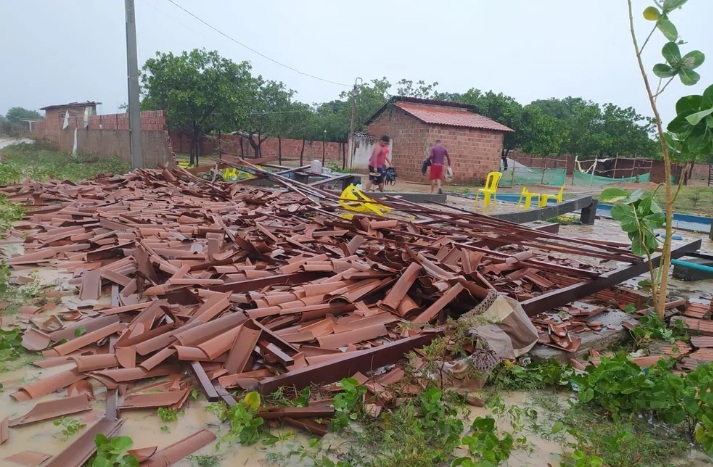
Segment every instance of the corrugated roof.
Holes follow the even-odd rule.
[[[460,107],[436,105],[428,103],[418,103],[412,102],[400,101],[395,103],[395,106],[401,109],[425,123],[432,124],[451,126],[484,129],[496,131],[509,132],[513,130],[506,126],[472,111],[467,108]]]
[[[68,108],[81,107],[101,105],[101,102],[87,101],[85,102],[74,102],[66,104],[52,105],[41,108],[40,110],[48,110],[58,108]]]

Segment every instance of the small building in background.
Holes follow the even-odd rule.
[[[476,113],[473,106],[443,101],[401,97],[394,97],[367,121],[369,135],[376,137],[387,134],[392,140],[392,161],[400,179],[419,181],[428,179],[421,172],[422,163],[429,154],[430,150],[436,139],[440,139],[442,143],[447,149],[451,158],[455,183],[481,183],[490,171],[500,171],[504,134],[513,130],[495,121]]]
[[[45,120],[50,128],[63,128],[65,117],[68,113],[70,119],[74,117],[80,120],[87,118],[92,115],[96,115],[97,113],[96,107],[102,103],[100,102],[86,101],[88,102],[75,102],[66,104],[45,106],[39,110],[45,110]]]

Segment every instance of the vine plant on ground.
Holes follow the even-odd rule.
[[[653,113],[664,162],[665,174],[664,216],[666,233],[662,246],[660,271],[652,282],[652,294],[655,311],[661,319],[664,315],[671,255],[671,238],[674,200],[680,191],[682,176],[675,194],[671,177],[671,166],[672,156],[677,156],[685,160],[691,160],[713,149],[713,87],[707,89],[703,96],[688,96],[679,100],[676,106],[677,117],[668,125],[668,135],[665,131],[657,104],[657,98],[677,76],[685,86],[697,84],[701,76],[694,70],[702,64],[705,58],[702,52],[694,50],[682,55],[679,46],[684,43],[669,16],[675,10],[683,6],[688,0],[665,0],[645,9],[643,13],[645,20],[656,22],[647,38],[640,47],[635,31],[632,1],[628,0],[630,31],[640,71]],[[648,230],[661,222],[661,213],[655,212],[657,207],[650,203],[648,196],[638,195],[638,200],[624,199],[625,207],[619,209],[619,221],[632,240],[634,247],[640,247],[649,259],[659,242],[654,245],[655,237],[648,236]],[[663,46],[662,53],[665,63],[656,64],[652,71],[660,80],[655,92],[652,87],[642,57],[642,53],[657,29],[669,41]],[[650,217],[647,225],[633,227],[640,213]],[[646,203],[648,208],[637,211],[637,204]]]

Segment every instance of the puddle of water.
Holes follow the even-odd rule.
[[[206,410],[208,402],[204,400],[190,402],[176,422],[163,422],[158,416],[156,410],[142,410],[122,411],[121,417],[125,422],[118,434],[131,437],[134,442],[134,448],[157,446],[162,449],[202,429],[208,429],[217,434],[219,440],[228,430],[228,424],[221,424],[213,414]],[[83,421],[87,426],[68,440],[64,440],[61,433],[62,427],[54,426],[52,420],[44,421],[20,427],[11,428],[9,441],[0,447],[0,459],[27,450],[33,450],[52,455],[59,454],[90,426],[103,416],[105,404],[105,388],[90,379],[93,385],[96,399],[92,405],[93,411],[66,416]],[[65,391],[28,402],[16,402],[9,396],[19,387],[32,381],[69,369],[73,365],[64,365],[48,369],[28,367],[13,371],[0,373],[0,382],[4,387],[4,391],[0,393],[0,420],[7,416],[14,418],[27,412],[39,402],[61,398],[67,395]],[[265,466],[269,451],[263,448],[259,441],[255,446],[242,446],[238,444],[220,443],[220,451],[216,451],[215,442],[197,451],[194,455],[219,455],[221,466]],[[310,437],[302,432],[288,429],[270,430],[276,436],[293,433],[289,440],[277,444],[271,451],[286,453],[290,443],[307,446]],[[180,467],[190,467],[194,465],[188,458],[173,464]],[[296,460],[290,459],[290,465],[299,465]],[[168,426],[168,431],[161,430],[163,426]]]

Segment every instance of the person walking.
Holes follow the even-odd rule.
[[[388,158],[389,150],[388,146],[390,139],[388,136],[382,136],[374,148],[368,163],[369,176],[365,191],[370,192],[374,185],[377,185],[380,192],[384,192],[384,183],[387,167],[392,165]]]
[[[433,193],[436,186],[439,194],[442,194],[442,181],[444,177],[444,162],[447,161],[447,167],[451,167],[451,161],[447,149],[441,144],[441,140],[437,139],[434,146],[431,148],[430,153],[429,160],[431,163],[429,170],[429,179],[431,182],[431,193]]]

